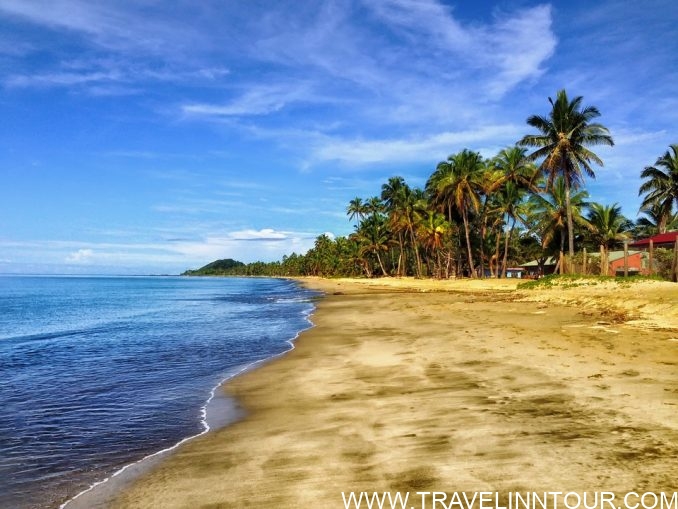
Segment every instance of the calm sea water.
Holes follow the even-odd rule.
[[[0,508],[53,508],[127,464],[205,430],[204,410],[211,391],[223,380],[252,363],[290,350],[290,340],[307,327],[314,294],[289,281],[270,279],[150,277],[26,277],[0,276]]]

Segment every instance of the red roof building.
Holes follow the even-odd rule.
[[[650,241],[652,241],[654,247],[672,248],[678,238],[678,231],[674,231],[656,235],[651,237],[639,240],[629,244],[629,248],[649,248]]]

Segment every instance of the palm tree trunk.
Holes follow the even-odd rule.
[[[497,231],[495,247],[495,272],[494,277],[499,277],[499,266],[498,268],[501,237],[501,231]]]
[[[388,275],[385,269],[378,251],[375,251],[376,256],[381,270],[384,277],[388,276]]]
[[[484,256],[485,258],[484,251],[484,241],[486,233],[486,228],[487,230],[485,219],[481,226],[481,230],[480,253],[480,279],[484,278]]]
[[[417,277],[421,279],[421,261],[415,235],[411,224],[410,223],[409,228],[411,240],[415,254],[417,273]]]
[[[515,219],[514,219],[511,227],[505,238],[504,248],[504,252],[501,277],[504,278],[506,277],[507,262],[508,254],[508,249],[510,241],[515,225]]]
[[[467,216],[466,209],[462,207],[462,215],[465,231],[466,242],[467,246],[468,258],[470,273],[471,277],[474,278],[477,276],[475,270],[472,255],[470,240],[469,226]]]
[[[403,269],[404,247],[404,243],[403,240],[402,231],[398,231],[399,249],[400,249],[398,261],[397,274],[399,277],[403,275],[402,271]]]
[[[569,179],[565,178],[565,187],[566,209],[567,218],[568,240],[568,272],[571,273],[572,271],[572,263],[571,263],[574,258],[574,229],[570,196],[570,184]]]

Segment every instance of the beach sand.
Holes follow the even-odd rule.
[[[238,423],[188,442],[116,498],[113,508],[345,508],[342,495],[353,491],[410,493],[410,507],[422,507],[416,492],[495,491],[505,495],[512,491],[614,491],[618,493],[675,490],[678,477],[678,285],[648,282],[632,286],[561,287],[532,292],[515,290],[516,281],[305,280],[304,284],[327,292],[312,319],[316,326],[301,335],[293,352],[228,383],[224,389],[236,399],[247,415]]]

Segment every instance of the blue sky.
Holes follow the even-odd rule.
[[[195,1],[127,0],[0,0],[0,273],[177,273],[226,256],[246,261],[278,259],[294,251],[305,252],[318,234],[346,235],[353,229],[344,212],[350,198],[376,196],[388,176],[401,175],[413,186],[422,186],[439,161],[466,147],[490,157],[531,131],[525,120],[530,114],[548,114],[548,98],[562,88],[602,111],[600,121],[610,128],[616,147],[595,149],[606,163],[586,185],[593,200],[608,204],[618,202],[627,216],[636,218],[640,171],[678,141],[678,4],[674,0],[541,2],[522,0],[498,2],[422,0]]]

